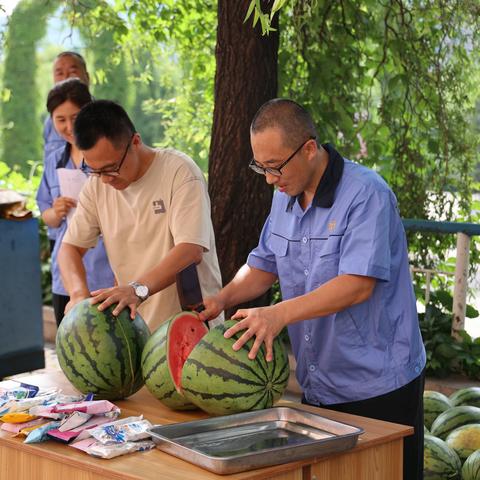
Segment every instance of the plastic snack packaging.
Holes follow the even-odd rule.
[[[18,423],[3,423],[0,429],[14,434],[18,434],[22,429],[24,429],[35,426],[39,426],[48,421],[47,420],[40,418],[28,422]]]
[[[132,416],[125,419],[98,427],[91,430],[90,435],[92,436],[102,444],[123,443],[149,438],[152,436],[146,431],[153,426],[148,420],[132,420]]]
[[[23,443],[36,443],[44,441],[48,439],[47,433],[51,430],[58,428],[60,426],[60,422],[56,421],[53,421],[43,425],[29,433]]]
[[[155,443],[150,440],[144,440],[146,441],[129,442],[105,445],[99,442],[95,442],[86,448],[86,452],[93,456],[108,459],[133,452],[138,451],[144,451],[153,449],[155,447]]]
[[[1,416],[0,418],[3,422],[10,423],[22,423],[37,419],[37,416],[33,415],[31,415],[28,413],[17,412],[15,413],[7,413]]]

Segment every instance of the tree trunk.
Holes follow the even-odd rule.
[[[272,195],[272,188],[267,185],[264,178],[249,169],[248,164],[252,156],[249,129],[252,118],[262,103],[277,96],[278,20],[274,26],[277,30],[268,36],[262,36],[259,24],[252,29],[252,16],[247,23],[243,23],[250,0],[218,0],[218,22],[216,52],[215,101],[209,161],[209,189],[212,205],[212,217],[220,266],[224,284],[231,280],[239,268],[244,264],[251,249],[256,246],[262,226],[268,214]],[[249,305],[265,303],[264,297]],[[261,1],[265,11],[269,2]]]

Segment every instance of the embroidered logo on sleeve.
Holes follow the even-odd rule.
[[[330,232],[334,231],[336,226],[336,220],[333,220],[329,222],[327,227]]]
[[[165,213],[166,209],[165,208],[164,201],[162,199],[158,200],[152,201],[154,214],[156,214]]]

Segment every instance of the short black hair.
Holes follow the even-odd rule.
[[[74,135],[76,144],[80,150],[87,150],[93,147],[97,143],[100,138],[105,138],[110,141],[116,146],[122,145],[132,137],[136,130],[128,115],[121,105],[115,102],[108,100],[96,100],[83,107],[77,116],[74,123]]]
[[[85,71],[86,73],[87,71],[87,67],[86,62],[83,56],[80,54],[76,52],[72,51],[63,51],[56,56],[56,59],[58,59],[65,56],[70,56],[76,58],[79,62]]]
[[[55,109],[66,101],[70,101],[80,108],[92,101],[92,97],[90,93],[87,85],[77,78],[68,78],[58,83],[52,88],[48,94],[46,104],[48,112],[52,115]]]
[[[277,128],[282,131],[285,145],[295,149],[309,138],[319,138],[312,118],[306,109],[296,102],[292,100],[283,98],[276,98],[266,102],[259,108],[252,121],[250,130],[253,134],[261,132],[268,128]]]

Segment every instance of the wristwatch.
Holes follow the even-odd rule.
[[[134,292],[135,294],[142,302],[146,300],[149,296],[149,290],[147,286],[143,284],[141,284],[137,282],[130,282],[128,285],[132,286],[134,288]]]

